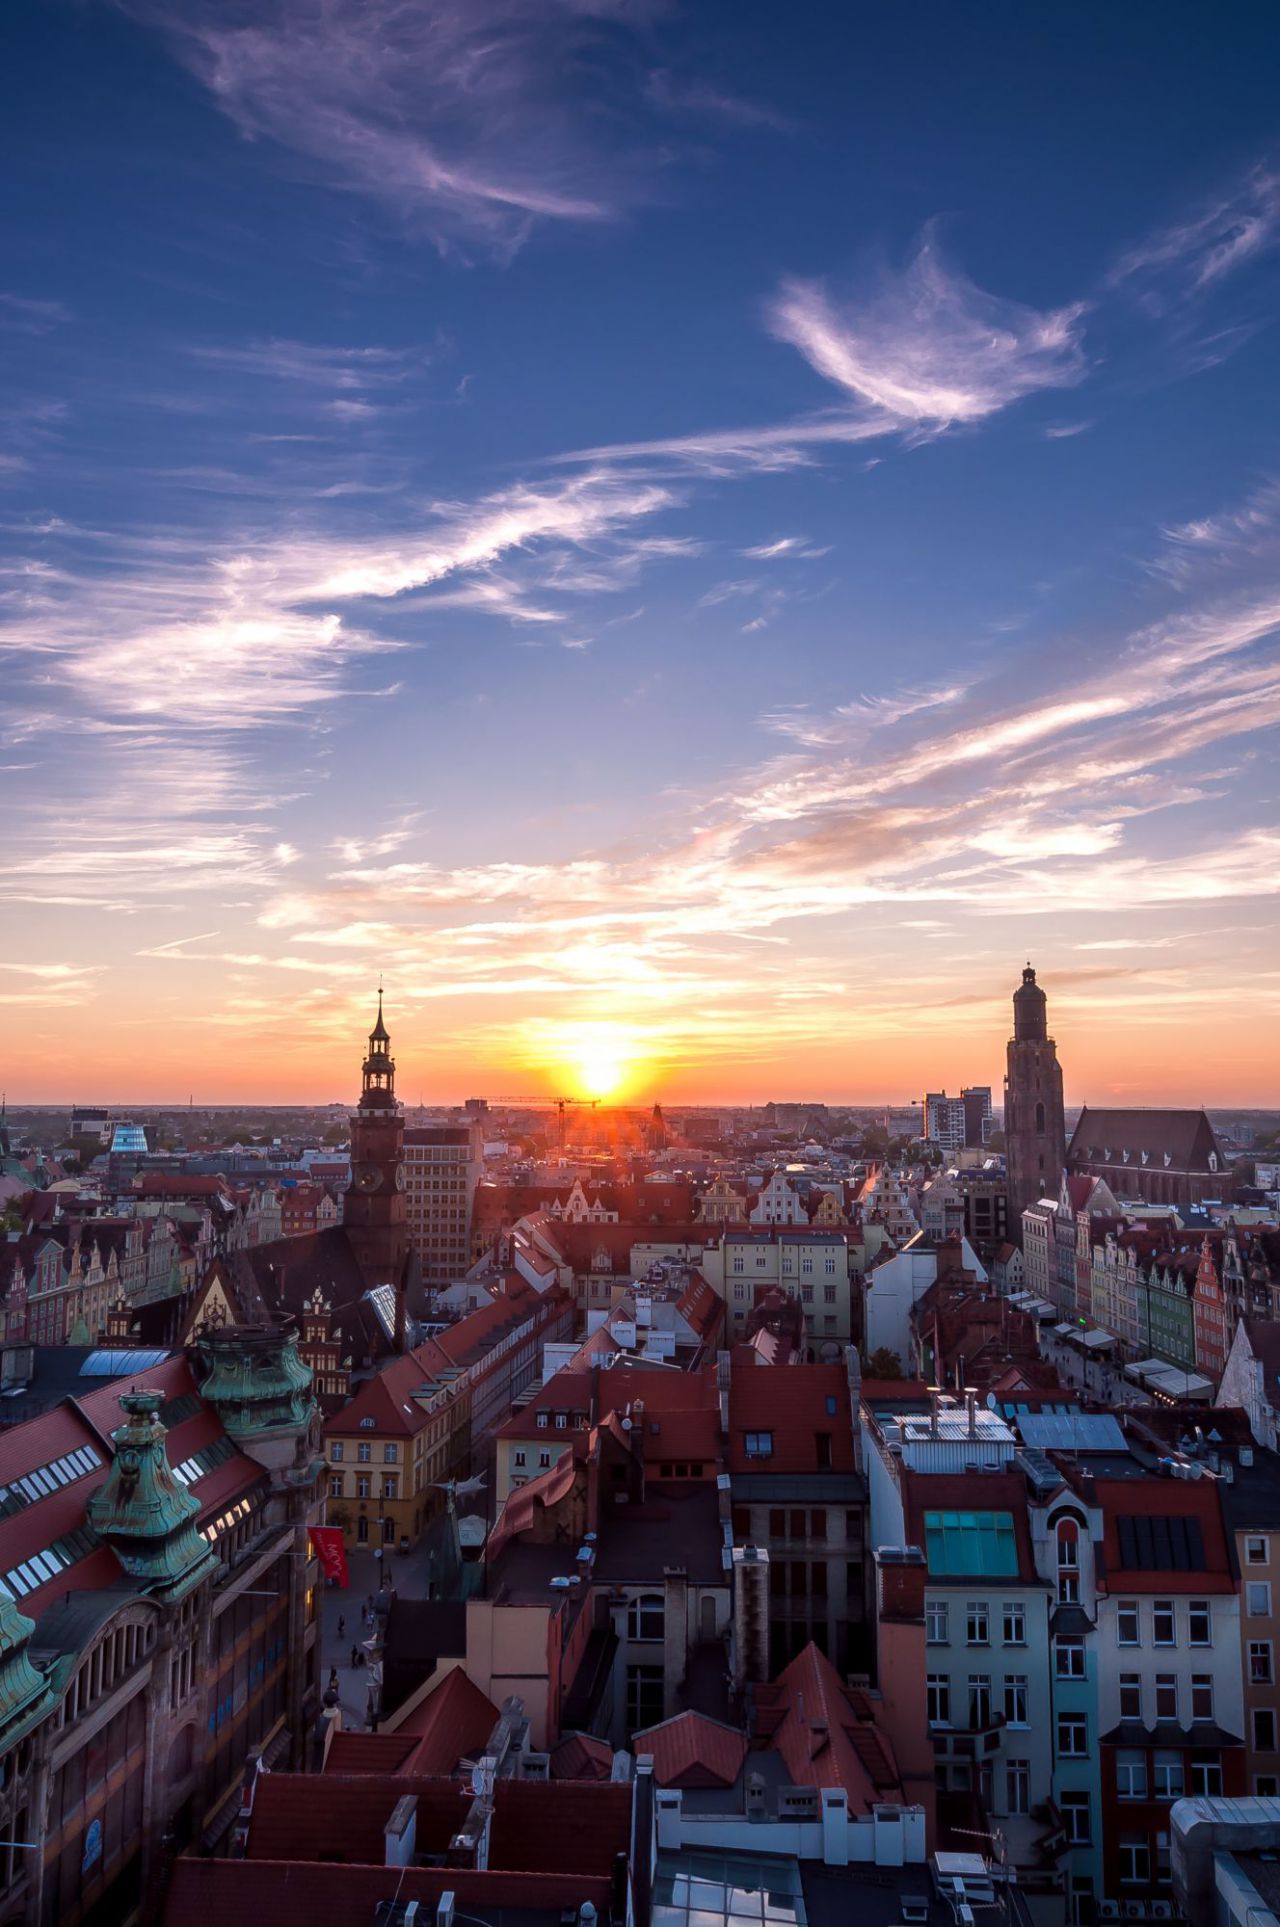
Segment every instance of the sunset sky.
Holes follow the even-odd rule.
[[[1266,7],[839,5],[818,0],[49,0],[10,14],[0,84],[0,606],[7,652],[0,694],[0,1078],[13,1102],[350,1098],[381,972],[405,1097],[615,1089],[642,1101],[896,1098],[1000,1078],[1012,991],[1029,956],[1047,990],[1069,1101],[1279,1103],[1280,671],[1280,15]]]

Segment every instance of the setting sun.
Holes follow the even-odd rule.
[[[576,1027],[574,1034],[565,1039],[564,1054],[568,1072],[586,1098],[604,1099],[616,1096],[634,1069],[637,1041],[617,1026],[601,1024]]]

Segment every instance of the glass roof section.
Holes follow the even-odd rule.
[[[653,1895],[652,1927],[808,1927],[797,1861],[775,1856],[693,1851],[659,1856]]]
[[[973,1577],[1016,1577],[1018,1570],[1018,1560],[1012,1513],[1005,1512],[972,1512],[930,1511],[925,1514],[926,1555],[931,1574]]]

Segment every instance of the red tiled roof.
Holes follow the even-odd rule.
[[[324,1772],[351,1775],[373,1774],[394,1775],[403,1771],[417,1744],[414,1736],[397,1733],[368,1733],[340,1730],[332,1738],[324,1766]]]
[[[452,1774],[463,1757],[473,1755],[482,1749],[499,1720],[499,1711],[461,1667],[453,1667],[397,1728],[394,1738],[411,1737],[416,1744],[404,1770],[417,1775]]]
[[[1105,1578],[1099,1577],[1100,1589],[1130,1593],[1186,1594],[1229,1593],[1234,1590],[1229,1546],[1216,1482],[1202,1480],[1186,1482],[1153,1476],[1143,1481],[1094,1479],[1093,1491],[1103,1511]],[[1119,1521],[1124,1518],[1157,1521],[1180,1519],[1198,1524],[1204,1562],[1191,1571],[1165,1563],[1158,1568],[1125,1565]]]
[[[552,1750],[550,1757],[550,1771],[553,1779],[604,1781],[612,1778],[613,1749],[608,1742],[588,1734],[574,1732],[568,1735]]]
[[[330,1436],[343,1436],[361,1430],[363,1419],[370,1418],[375,1422],[367,1429],[371,1434],[412,1437],[432,1423],[437,1414],[429,1412],[413,1398],[439,1368],[425,1361],[426,1346],[389,1361],[357,1390],[354,1396],[329,1419],[327,1429]]]
[[[247,1849],[248,1860],[314,1860],[339,1851],[348,1862],[379,1864],[384,1856],[384,1827],[397,1800],[406,1795],[417,1796],[417,1852],[443,1852],[465,1816],[472,1798],[468,1783],[434,1777],[272,1773],[258,1781]],[[578,1874],[608,1878],[617,1853],[629,1850],[632,1790],[628,1785],[500,1780],[496,1785],[489,1862],[492,1871]]]
[[[653,1757],[655,1782],[662,1787],[685,1788],[729,1787],[735,1783],[749,1748],[745,1733],[691,1710],[633,1735],[633,1749],[636,1755],[648,1754]]]
[[[851,1812],[867,1813],[876,1802],[901,1803],[901,1787],[889,1740],[878,1726],[859,1718],[857,1703],[826,1656],[811,1642],[770,1685],[755,1688],[760,1732],[769,1734],[769,1746],[781,1756],[794,1785],[844,1787]]]
[[[755,1367],[734,1372],[731,1380],[729,1465],[731,1472],[808,1472],[818,1469],[817,1434],[824,1433],[832,1440],[829,1470],[849,1472],[855,1470],[848,1379],[843,1365],[801,1364]],[[746,1456],[744,1434],[763,1431],[773,1433],[773,1451],[767,1459]],[[828,1398],[835,1401],[834,1415],[827,1410]]]
[[[459,1908],[485,1918],[487,1910],[511,1908],[553,1913],[579,1909],[590,1900],[601,1920],[607,1917],[611,1895],[610,1879],[566,1873],[500,1873],[453,1867],[397,1870],[392,1883],[380,1855],[377,1864],[361,1865],[179,1858],[171,1875],[164,1917],[165,1927],[225,1927],[229,1920],[270,1923],[270,1927],[353,1927],[370,1927],[379,1904],[397,1893],[402,1901],[418,1900],[424,1921],[432,1922],[440,1895],[452,1890]]]
[[[1026,1483],[1022,1473],[1012,1466],[1000,1471],[929,1474],[907,1471],[903,1474],[908,1543],[926,1548],[924,1513],[931,1510],[1008,1512],[1012,1515],[1018,1558],[1019,1577],[1030,1582],[1037,1579],[1027,1512]]]

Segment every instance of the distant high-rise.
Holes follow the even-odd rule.
[[[1066,1146],[1062,1076],[1054,1042],[1047,1031],[1047,1001],[1029,962],[1013,997],[1014,1033],[1008,1043],[1004,1109],[1009,1205],[1010,1235],[1021,1238],[1021,1212],[1043,1196],[1057,1196],[1065,1164]]]

